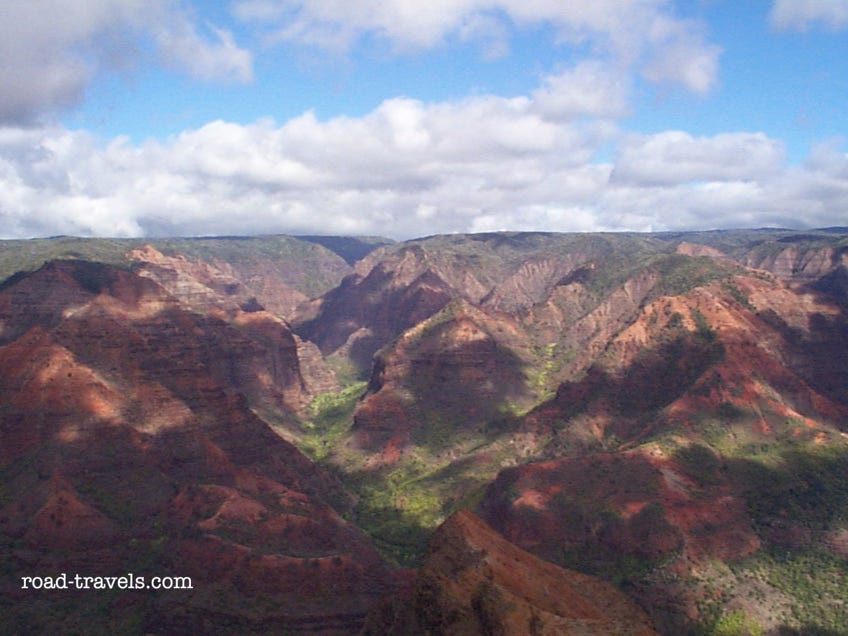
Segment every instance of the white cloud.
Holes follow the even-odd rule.
[[[613,181],[646,185],[655,185],[685,183],[695,181],[741,181],[768,177],[780,169],[785,157],[783,145],[761,133],[725,133],[710,137],[694,137],[683,131],[667,131],[653,135],[630,135],[621,142],[613,176]]]
[[[790,29],[805,30],[812,24],[819,23],[830,29],[839,30],[848,27],[848,0],[774,0],[770,15],[771,24],[779,29]]]
[[[195,25],[182,16],[177,15],[153,28],[154,36],[160,55],[165,61],[176,67],[184,69],[196,77],[204,79],[221,79],[229,81],[246,82],[252,80],[252,56],[250,52],[237,46],[231,33],[209,24],[205,25],[209,35],[206,39],[198,31]]]
[[[486,55],[501,55],[507,50],[510,27],[553,25],[560,42],[587,44],[596,54],[610,57],[622,68],[638,67],[650,81],[678,83],[693,91],[703,92],[714,86],[720,49],[708,42],[699,22],[675,17],[668,0],[594,0],[590,2],[564,2],[560,0],[435,0],[425,3],[407,0],[242,0],[233,4],[233,12],[236,17],[266,29],[272,39],[339,51],[350,49],[366,34],[384,40],[399,50],[429,48],[443,44],[451,38],[480,39]]]
[[[42,0],[38,2],[9,1],[0,3],[0,113],[0,123],[32,122],[40,116],[58,111],[80,100],[88,83],[101,70],[126,67],[141,58],[146,40],[152,40],[158,54],[167,62],[202,78],[220,78],[243,81],[251,78],[251,56],[235,44],[230,34],[214,27],[206,27],[207,35],[201,32],[175,0]]]
[[[438,233],[501,229],[576,230],[647,230],[775,225],[814,226],[843,224],[848,202],[848,157],[837,140],[813,149],[804,165],[787,167],[781,144],[759,132],[738,132],[698,138],[677,130],[650,135],[625,134],[607,120],[577,115],[585,110],[598,115],[596,101],[554,109],[547,103],[558,78],[549,78],[531,95],[510,98],[483,96],[433,104],[405,98],[388,99],[365,116],[319,119],[310,111],[281,124],[266,119],[247,125],[216,121],[169,139],[136,145],[121,137],[104,144],[87,134],[58,128],[0,128],[0,231],[4,237],[63,234],[124,236],[154,234],[352,233],[388,235],[399,238]],[[611,144],[619,146],[614,164],[596,162],[596,153]],[[579,77],[587,70],[579,66],[560,75]],[[601,82],[599,96],[611,89]]]
[[[605,118],[618,118],[627,114],[630,83],[627,76],[606,64],[593,61],[586,61],[578,64],[575,68],[544,78],[541,87],[532,94],[537,108],[545,117],[556,120],[573,118],[577,116],[586,115]]]
[[[25,131],[6,128],[0,138],[0,226],[9,235],[77,234],[124,235],[151,233],[358,232],[401,236],[438,231],[469,230],[481,214],[510,214],[526,205],[539,207],[566,198],[586,199],[607,177],[605,169],[587,168],[597,147],[609,140],[616,127],[602,122],[554,120],[530,97],[483,96],[431,104],[405,98],[388,99],[364,116],[318,120],[311,111],[279,125],[267,119],[248,125],[216,121],[163,142],[149,141],[139,147],[119,138],[100,148],[91,136],[58,128]]]
[[[651,47],[641,73],[648,79],[657,82],[665,82],[682,85],[694,92],[704,94],[713,87],[718,71],[718,62],[721,51],[719,47],[705,43],[698,24],[692,21],[673,20],[660,15],[654,21],[648,33]]]
[[[652,230],[670,230],[700,228],[777,227],[804,228],[845,225],[845,211],[848,207],[848,154],[839,149],[838,139],[814,148],[802,166],[789,166],[784,163],[782,145],[760,133],[731,133],[696,139],[685,133],[670,131],[651,136],[629,136],[623,140],[620,153],[610,183],[598,201],[597,218],[607,220],[613,217],[619,218],[619,229],[627,225],[635,229]]]

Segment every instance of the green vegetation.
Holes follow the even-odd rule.
[[[307,410],[309,418],[303,425],[303,433],[298,441],[300,448],[314,460],[319,461],[325,458],[338,442],[348,431],[352,422],[352,414],[357,401],[362,394],[367,383],[362,380],[351,384],[337,392],[328,392],[320,394],[313,398]]]
[[[61,259],[82,259],[120,265],[127,265],[125,254],[133,248],[141,245],[140,241],[113,239],[89,239],[70,237],[59,237],[50,239],[14,240],[0,241],[0,282],[19,271],[32,271],[37,269],[48,260]]]
[[[362,469],[363,455],[344,446],[352,424],[352,416],[357,402],[367,383],[359,380],[339,391],[320,394],[313,399],[308,408],[309,419],[303,423],[302,432],[297,441],[301,449],[332,472],[342,474],[344,483],[359,496],[354,516],[356,524],[370,535],[385,557],[400,565],[414,565],[422,553],[430,531],[443,520],[442,511],[443,500],[437,490],[423,482],[433,470],[432,466],[415,457],[392,466],[373,469]]]
[[[727,613],[721,614],[712,626],[705,630],[705,636],[760,636],[762,633],[762,626],[742,609],[736,609]]]
[[[785,444],[778,447],[767,447],[751,459],[740,459],[731,463],[731,479],[745,485],[749,512],[756,523],[765,524],[776,518],[788,520],[814,530],[825,530],[843,527],[848,520],[848,453],[845,449],[810,445],[799,445],[789,446]]]
[[[559,383],[558,378],[563,368],[575,357],[573,352],[560,353],[561,344],[554,342],[537,345],[533,349],[537,363],[528,367],[525,371],[528,388],[535,393],[536,400],[540,403],[552,398],[556,394],[556,390]]]
[[[733,566],[737,571],[745,570],[753,574],[755,578],[764,582],[783,593],[790,602],[789,615],[784,619],[787,625],[804,628],[804,633],[821,633],[844,634],[848,621],[848,607],[845,602],[848,597],[848,559],[819,549],[790,549],[773,547],[763,550]]]
[[[711,343],[716,339],[716,334],[701,311],[696,308],[691,308],[690,313],[691,317],[696,327],[695,336],[696,341],[705,344]]]
[[[474,461],[469,446],[458,444],[455,452],[463,459],[455,460],[434,455],[422,448],[409,449],[396,463],[371,469],[363,469],[355,454],[344,459],[334,455],[332,468],[343,473],[345,482],[358,496],[355,522],[371,537],[382,554],[394,563],[406,566],[416,566],[419,562],[430,534],[450,514],[461,507],[473,506],[482,494],[485,487],[498,473],[502,452],[492,445],[486,448],[491,457],[484,461]]]
[[[310,297],[316,297],[336,286],[349,271],[349,267],[339,255],[316,243],[284,235],[254,237],[213,237],[157,239],[146,241],[167,255],[183,254],[188,257],[211,262],[217,259],[227,263],[239,270],[272,272],[282,281]]]
[[[339,353],[334,353],[324,358],[327,365],[335,374],[338,384],[344,387],[367,380],[367,375],[347,357]]]
[[[433,488],[426,478],[431,473],[423,463],[409,460],[401,465],[349,475],[351,485],[361,497],[357,510],[357,522],[374,540],[383,555],[396,563],[406,566],[417,566],[430,533],[443,519],[443,502],[438,488]]]
[[[529,259],[558,258],[565,254],[579,255],[594,267],[588,274],[584,282],[594,296],[601,297],[608,291],[622,284],[634,273],[642,269],[660,254],[667,254],[674,249],[673,245],[654,236],[642,234],[614,233],[569,234],[536,232],[498,232],[476,234],[435,236],[395,244],[386,248],[387,252],[425,248],[429,251],[436,251],[456,266],[461,267],[485,286],[493,286],[510,274]]]
[[[357,503],[351,519],[371,537],[382,554],[391,561],[406,566],[414,566],[420,560],[430,534],[451,512],[464,505],[472,505],[484,486],[494,478],[508,452],[499,439],[503,422],[493,420],[478,427],[458,428],[457,421],[443,419],[436,413],[422,411],[417,415],[425,419],[412,443],[394,463],[373,467],[364,467],[368,453],[347,446],[355,407],[366,386],[366,382],[354,382],[340,391],[316,396],[309,405],[308,416],[296,441],[305,452],[327,469],[339,475],[347,487],[357,495]],[[507,401],[500,419],[515,418],[508,412],[511,405]],[[479,461],[473,460],[474,454],[485,449],[486,459]],[[414,406],[410,412],[416,417]]]
[[[848,595],[848,563],[827,552],[786,548],[767,539],[774,524],[792,523],[815,533],[844,527],[848,519],[848,462],[846,454],[793,441],[789,431],[798,424],[755,403],[748,410],[729,400],[692,417],[692,429],[668,431],[660,443],[670,449],[681,468],[703,492],[691,493],[696,497],[729,484],[739,484],[756,528],[766,548],[732,567],[791,599],[791,615],[786,616],[786,626],[837,633],[848,621],[843,601]],[[346,446],[356,402],[366,383],[353,381],[342,391],[313,399],[300,443],[310,454],[336,473],[359,496],[354,518],[388,559],[407,566],[417,565],[432,529],[457,507],[474,500],[502,466],[520,459],[501,439],[528,406],[501,395],[490,416],[467,418],[459,401],[425,376],[411,379],[407,415],[415,421],[411,443],[395,464],[363,469],[366,455]],[[487,286],[503,278],[529,255],[538,258],[578,249],[592,265],[581,279],[591,296],[579,310],[589,309],[634,274],[649,267],[660,276],[652,295],[682,294],[702,285],[718,282],[727,295],[750,309],[749,300],[732,280],[740,269],[712,258],[673,254],[674,242],[647,237],[595,235],[587,236],[505,233],[494,235],[427,238],[426,250],[437,250]],[[633,373],[627,375],[615,397],[620,416],[653,415],[725,354],[705,314],[693,308],[688,315],[672,314],[661,347],[638,354]],[[625,554],[603,538],[574,536],[548,556],[565,566],[601,576],[618,584],[648,581],[676,551],[656,559],[634,552]],[[657,502],[644,509],[650,520],[639,526],[605,508],[601,499],[563,501],[560,494],[553,504],[568,514],[566,523],[602,533],[637,532],[644,527],[666,531],[663,507]],[[764,629],[752,615],[727,603],[738,590],[728,581],[710,581],[712,596],[702,603],[702,620],[696,632],[705,636],[760,635]],[[538,341],[530,356],[539,363],[523,371],[527,386],[541,398],[552,394],[569,352],[562,342]],[[422,325],[418,340],[429,338],[455,315],[460,301],[453,301]],[[386,246],[385,252],[422,249],[424,240]],[[759,432],[752,424],[764,420],[774,433]],[[597,479],[615,480],[616,470],[611,470]],[[783,249],[785,245],[773,240],[767,250]],[[472,458],[477,453],[491,456],[477,464]],[[671,439],[673,434],[689,437],[689,443]],[[694,331],[688,333],[684,325],[694,323]],[[417,402],[416,395],[435,399]],[[442,387],[452,383],[440,375]]]
[[[721,460],[706,446],[698,443],[682,447],[675,452],[675,458],[680,462],[681,466],[688,476],[694,480],[701,487],[716,485],[721,482]]]
[[[706,256],[691,257],[678,254],[672,254],[656,260],[653,266],[661,276],[660,280],[655,291],[659,295],[667,295],[671,296],[683,294],[694,288],[705,285],[716,280],[723,279],[741,271],[738,267],[729,265]]]
[[[728,564],[733,574],[711,574],[689,579],[688,584],[706,586],[704,596],[698,603],[700,618],[693,632],[705,636],[720,634],[763,634],[763,627],[746,611],[733,606],[732,600],[755,601],[778,620],[781,635],[820,634],[830,636],[844,634],[848,619],[848,560],[828,546],[826,533],[839,533],[848,527],[848,449],[843,443],[825,445],[796,438],[791,422],[768,433],[756,432],[751,425],[753,414],[729,403],[722,403],[714,413],[701,413],[692,431],[668,430],[655,442],[673,455],[683,472],[704,490],[729,487],[742,495],[763,547],[748,557]],[[681,446],[679,435],[691,436],[695,431],[702,440]],[[725,567],[718,563],[717,572]]]
[[[449,301],[446,305],[418,325],[416,329],[407,333],[410,339],[410,344],[428,339],[438,334],[442,327],[457,317],[458,312],[462,311],[463,307],[466,303],[462,299],[454,298]]]
[[[775,256],[793,244],[805,250],[822,247],[832,247],[836,248],[846,245],[845,233],[826,230],[808,230],[801,234],[794,230],[764,228],[760,229],[717,230],[711,231],[668,233],[658,235],[669,241],[679,242],[683,241],[711,246],[736,259],[749,259],[753,262],[759,263]]]
[[[605,577],[617,584],[650,585],[651,576],[679,576],[661,569],[668,559],[680,557],[679,532],[669,524],[676,500],[661,502],[665,492],[656,464],[644,466],[642,474],[617,451],[647,441],[632,432],[645,427],[687,477],[679,490],[706,510],[719,495],[744,500],[764,548],[732,566],[739,577],[709,582],[709,598],[702,603],[701,633],[722,636],[763,633],[755,618],[730,602],[742,575],[755,578],[757,594],[770,590],[789,602],[785,625],[812,633],[843,633],[848,621],[848,560],[824,549],[825,536],[848,527],[848,450],[834,448],[835,431],[824,446],[805,441],[817,431],[768,403],[781,399],[780,391],[749,404],[741,388],[711,410],[685,415],[666,428],[664,407],[680,395],[707,396],[721,379],[711,367],[725,352],[706,316],[696,309],[673,314],[658,346],[637,353],[633,367],[601,376],[597,389],[589,383],[586,394],[574,391],[574,418],[561,424],[586,431],[608,425],[606,437],[590,441],[610,454],[587,459],[586,493],[559,491],[546,512],[557,517],[565,537],[545,554],[566,566]],[[439,373],[422,373],[405,380],[402,437],[410,430],[411,441],[394,461],[381,466],[379,455],[350,446],[354,409],[366,388],[350,361],[338,353],[327,360],[345,388],[314,397],[297,432],[287,431],[310,457],[338,476],[355,495],[336,508],[370,535],[386,558],[403,565],[417,565],[432,529],[459,506],[472,506],[503,467],[538,457],[555,458],[572,438],[564,434],[542,452],[544,429],[532,443],[510,437],[528,408],[553,394],[580,346],[559,339],[549,323],[517,354],[503,346],[480,357],[497,372],[486,374],[490,389],[468,379],[434,349],[415,363],[439,365]],[[758,257],[774,256],[787,246],[788,233],[750,232],[735,238],[717,233],[669,236],[524,234],[511,233],[441,237],[380,247],[386,254],[418,249],[439,251],[449,265],[477,279],[482,287],[502,280],[528,259],[560,258],[566,252],[579,254],[574,263],[584,263],[578,281],[586,287],[556,320],[568,324],[594,307],[635,273],[648,270],[660,279],[651,294],[681,294],[708,283],[718,283],[727,296],[750,308],[749,300],[733,281],[738,268],[711,258],[673,254],[678,239],[716,245],[731,253],[751,250],[752,241],[759,241]],[[243,269],[265,268],[311,296],[334,286],[349,268],[320,244],[351,262],[380,241],[293,237],[225,238],[151,240],[163,252],[207,260],[218,259]],[[129,483],[115,484],[101,476],[78,488],[81,496],[127,529],[143,528],[149,535],[131,540],[140,557],[132,567],[152,572],[171,536],[144,513],[174,494],[154,469]],[[126,252],[144,241],[61,238],[0,243],[0,276],[36,267],[49,258],[82,258],[124,265]],[[27,485],[16,482],[24,458],[0,471],[0,508],[12,501],[12,492],[27,492]],[[466,301],[454,300],[420,326],[418,340],[435,336]],[[619,513],[606,504],[620,494],[647,504],[636,512]],[[81,283],[95,292],[102,283],[94,268],[80,268]],[[219,534],[239,540],[247,521],[224,525]],[[133,460],[114,451],[97,460],[106,467]],[[821,232],[803,240],[810,248],[829,242]],[[270,542],[261,549],[284,553],[285,546]],[[558,405],[550,410],[559,418],[570,407]],[[576,454],[589,446],[581,441],[568,449]],[[11,561],[6,557],[0,567],[9,572]],[[502,496],[515,499],[518,493],[505,490]],[[264,504],[275,511],[273,495]],[[118,632],[130,629],[117,621]]]
[[[392,244],[392,240],[381,237],[364,236],[358,237],[336,236],[300,235],[296,237],[301,240],[319,244],[342,257],[350,266],[379,247]]]
[[[748,511],[764,544],[763,548],[748,558],[730,564],[734,572],[741,573],[774,589],[789,601],[789,613],[782,619],[788,629],[801,629],[798,633],[842,634],[848,622],[848,559],[838,555],[822,545],[824,532],[845,529],[848,517],[848,451],[844,448],[817,445],[788,439],[754,442],[743,440],[728,450],[726,475],[718,459],[706,446],[693,445],[674,454],[689,475],[701,484],[711,484],[717,476],[743,488]],[[758,625],[739,610],[717,615],[705,623],[704,634],[759,634]],[[797,543],[799,536],[808,537],[803,543]]]
[[[722,288],[735,300],[745,307],[751,310],[755,310],[756,309],[751,303],[748,297],[734,284],[730,281],[726,281],[722,284]]]
[[[574,547],[564,548],[560,557],[557,561],[563,567],[595,576],[609,581],[615,585],[620,586],[644,579],[659,565],[659,561],[650,559],[631,553],[626,553],[606,544],[593,542]]]
[[[77,484],[77,490],[83,498],[108,517],[128,530],[151,520],[146,517],[145,509],[154,509],[172,495],[173,483],[153,466],[138,465],[131,471],[122,471],[127,476],[118,482],[112,477],[119,470],[109,467],[103,467],[96,473],[92,472],[86,481]],[[117,452],[115,457],[108,461],[121,462]]]
[[[674,312],[670,317],[666,325],[669,330],[677,330],[682,329],[683,325],[683,315],[678,312]]]

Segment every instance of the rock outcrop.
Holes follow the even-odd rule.
[[[415,585],[408,597],[386,605],[372,615],[363,634],[387,635],[425,634],[436,635],[463,634],[468,636],[497,634],[505,636],[572,634],[598,635],[625,634],[645,636],[656,634],[647,615],[610,584],[593,577],[563,569],[530,554],[508,542],[472,513],[462,510],[450,516],[433,535]]]

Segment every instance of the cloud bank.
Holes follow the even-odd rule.
[[[88,134],[56,127],[0,130],[0,226],[4,237],[58,234],[122,236],[272,233],[378,234],[401,238],[439,233],[509,229],[567,231],[616,230],[650,231],[695,228],[766,226],[821,226],[843,224],[848,202],[848,156],[835,141],[816,148],[802,166],[787,166],[781,142],[758,132],[736,132],[698,138],[679,130],[643,136],[622,131],[614,118],[625,105],[626,82],[616,82],[595,66],[580,65],[544,79],[530,95],[507,98],[488,95],[431,104],[407,98],[390,98],[363,116],[320,120],[310,111],[279,125],[268,119],[245,125],[218,120],[170,139],[137,145],[122,137],[103,144]],[[612,160],[598,161],[599,153],[613,147]]]

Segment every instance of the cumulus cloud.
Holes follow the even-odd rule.
[[[486,55],[498,55],[506,52],[509,29],[542,24],[554,26],[559,42],[586,45],[597,54],[610,57],[624,68],[637,67],[650,81],[675,83],[697,92],[703,92],[714,86],[720,49],[708,41],[699,22],[675,17],[667,0],[595,0],[591,2],[565,2],[557,0],[433,0],[425,4],[403,0],[241,0],[232,4],[235,17],[264,29],[270,39],[340,51],[352,48],[364,34],[384,40],[399,50],[430,48],[444,43],[454,36],[464,40],[480,38]]]
[[[42,115],[56,112],[80,100],[88,84],[97,73],[105,69],[125,68],[141,57],[147,42],[151,42],[162,60],[197,76],[245,81],[251,78],[251,58],[248,52],[238,47],[229,33],[211,26],[198,27],[175,0],[42,0],[38,2],[0,2],[0,95],[0,124],[31,122]]]
[[[183,133],[166,142],[150,141],[139,147],[119,138],[100,149],[90,135],[56,128],[29,131],[6,129],[0,139],[0,224],[9,235],[70,234],[131,235],[150,233],[358,232],[400,235],[469,229],[484,211],[518,210],[528,198],[534,206],[565,196],[585,197],[597,187],[597,173],[587,183],[581,175],[597,147],[607,141],[616,129],[609,123],[586,121],[564,123],[545,118],[532,98],[481,96],[462,100],[429,104],[406,98],[388,99],[362,118],[342,117],[321,121],[310,111],[279,126],[269,119],[246,125],[217,121]]]
[[[844,210],[848,208],[848,156],[836,140],[815,148],[803,165],[787,167],[781,143],[759,132],[737,132],[699,138],[677,130],[644,136],[623,132],[607,116],[600,97],[620,94],[621,87],[597,80],[592,68],[580,65],[543,80],[529,95],[509,98],[487,95],[434,103],[393,97],[363,116],[320,119],[311,111],[281,123],[263,119],[248,125],[216,121],[165,140],[135,144],[122,137],[103,143],[87,133],[60,128],[0,128],[0,231],[5,238],[64,234],[112,236],[283,233],[381,234],[401,238],[437,233],[509,229],[575,231],[604,230],[649,230],[776,225],[832,225],[844,223]],[[582,101],[568,93],[566,78],[583,78],[575,84],[596,90],[597,96]],[[618,149],[612,162],[597,161],[599,151],[614,144]]]
[[[611,179],[599,202],[598,217],[603,219],[617,213],[634,227],[653,230],[705,228],[770,227],[806,228],[844,225],[848,199],[848,154],[840,148],[840,140],[832,140],[814,147],[802,166],[786,165],[782,144],[759,133],[730,133],[697,138],[675,130],[654,135],[628,135],[622,141]]]
[[[775,0],[769,16],[772,25],[779,29],[788,29],[805,30],[812,24],[820,24],[830,29],[839,30],[848,27],[848,0]]]
[[[630,89],[630,81],[628,76],[607,64],[594,61],[583,61],[574,68],[544,78],[540,87],[532,93],[537,110],[550,119],[567,119],[583,115],[614,119],[627,115]]]
[[[651,25],[646,35],[651,46],[641,73],[648,79],[655,82],[668,82],[684,86],[694,92],[703,94],[709,91],[714,84],[718,73],[719,47],[705,43],[699,24],[693,21],[675,20],[659,15]]]
[[[725,133],[710,137],[694,137],[684,131],[668,131],[653,135],[628,135],[620,144],[613,180],[617,182],[646,185],[656,185],[706,181],[742,181],[768,177],[780,169],[785,157],[783,145],[761,133]]]

